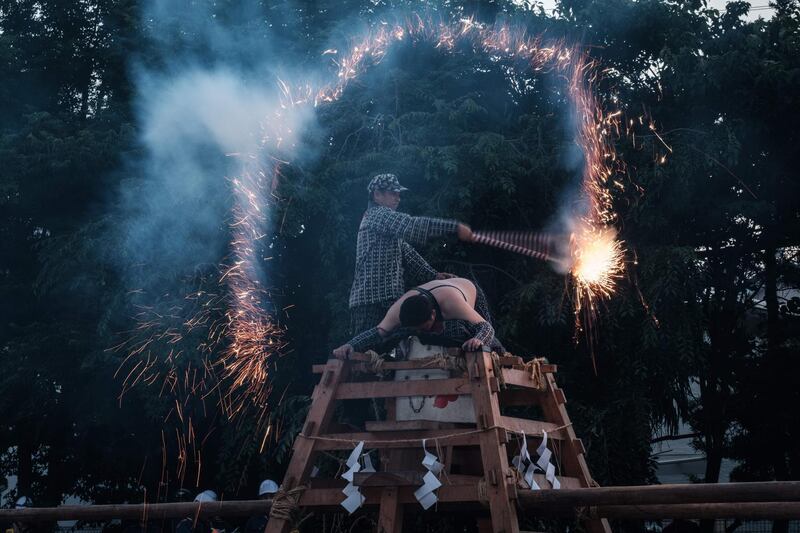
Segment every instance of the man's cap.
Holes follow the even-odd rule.
[[[273,494],[278,492],[279,488],[276,482],[267,478],[266,480],[262,481],[260,485],[258,495],[262,496],[266,494]]]
[[[379,174],[373,177],[369,183],[367,189],[371,193],[376,190],[380,190],[396,192],[402,192],[408,190],[406,187],[401,186],[396,175],[389,173],[382,174]]]
[[[197,495],[194,499],[195,502],[216,502],[218,498],[216,493],[212,490],[205,490]]]
[[[15,504],[15,508],[29,508],[33,506],[33,502],[29,497],[25,496],[22,496],[16,500]]]

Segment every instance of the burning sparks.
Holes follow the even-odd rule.
[[[380,23],[364,38],[343,49],[327,49],[321,54],[334,63],[335,71],[331,83],[317,88],[309,84],[293,87],[279,79],[281,98],[273,116],[263,118],[271,129],[263,131],[255,153],[235,155],[241,162],[241,173],[230,181],[234,204],[231,218],[229,256],[218,269],[213,286],[207,287],[208,275],[166,313],[157,312],[155,306],[142,309],[137,328],[117,349],[127,354],[119,372],[124,377],[122,393],[141,383],[150,385],[161,383],[160,394],[174,399],[174,407],[166,417],[176,423],[176,441],[180,459],[179,478],[184,478],[187,459],[194,459],[199,472],[201,443],[213,429],[213,425],[199,435],[197,427],[199,418],[216,419],[207,412],[206,400],[213,399],[219,411],[230,420],[245,413],[255,414],[258,441],[263,449],[269,437],[276,438],[267,412],[272,390],[271,370],[273,359],[284,351],[283,331],[273,316],[271,298],[262,269],[270,228],[270,214],[282,162],[275,156],[298,134],[291,129],[290,113],[339,100],[350,82],[384,58],[392,44],[408,40],[429,42],[443,51],[465,46],[496,59],[523,62],[533,71],[551,71],[568,81],[568,94],[578,120],[576,140],[584,152],[582,188],[585,212],[575,215],[569,262],[574,291],[577,330],[592,329],[599,301],[611,297],[624,268],[624,245],[617,240],[611,190],[625,188],[618,176],[624,169],[613,148],[612,137],[627,125],[619,112],[605,114],[594,98],[592,85],[600,74],[596,66],[583,52],[560,41],[549,42],[504,25],[488,26],[466,18],[449,25],[414,16],[400,24]],[[188,357],[188,353],[199,354],[200,363]]]
[[[624,269],[624,250],[621,242],[616,239],[615,230],[606,228],[598,230],[588,227],[573,236],[573,262],[572,273],[575,279],[578,296],[577,300],[586,302],[593,308],[597,299],[610,297],[614,292],[616,283]]]

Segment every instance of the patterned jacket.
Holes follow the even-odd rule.
[[[349,300],[349,308],[382,302],[392,302],[405,293],[404,274],[408,274],[411,282],[417,284],[432,280],[437,273],[414,249],[409,243],[421,245],[431,238],[457,232],[457,222],[453,220],[423,217],[413,217],[407,214],[397,212],[386,207],[373,205],[368,208],[363,217],[359,228],[357,240],[355,273]]]

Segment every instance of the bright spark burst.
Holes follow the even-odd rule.
[[[594,307],[594,302],[599,298],[608,298],[613,294],[616,284],[624,269],[624,251],[622,243],[616,239],[616,232],[609,228],[599,230],[588,226],[573,236],[574,240],[573,255],[574,263],[572,269],[578,293],[578,300],[588,302],[590,306]]]
[[[578,230],[573,233],[571,277],[574,285],[576,329],[592,328],[599,301],[610,297],[624,268],[624,244],[617,240],[611,190],[624,188],[617,176],[625,168],[613,149],[612,136],[620,134],[620,112],[606,113],[596,102],[592,88],[601,72],[582,50],[559,41],[548,41],[507,25],[486,25],[467,17],[448,25],[415,14],[399,23],[382,22],[347,47],[322,51],[322,56],[334,63],[335,72],[331,83],[316,88],[309,83],[292,86],[278,79],[281,101],[273,116],[263,118],[265,126],[257,153],[233,155],[241,160],[242,172],[230,181],[234,198],[229,256],[219,267],[216,290],[191,290],[183,303],[163,314],[150,307],[141,311],[137,328],[117,349],[127,354],[119,372],[124,377],[122,394],[139,383],[151,385],[161,382],[161,394],[173,396],[175,406],[167,417],[180,421],[176,430],[182,480],[188,458],[194,459],[199,471],[201,443],[213,427],[204,435],[196,434],[197,419],[208,415],[205,400],[213,397],[220,410],[229,420],[248,412],[257,412],[257,437],[263,449],[268,437],[278,437],[269,422],[267,407],[273,387],[270,374],[273,358],[284,352],[283,330],[271,315],[271,294],[262,284],[263,242],[269,232],[269,216],[283,163],[273,155],[286,148],[287,139],[295,138],[288,115],[293,109],[321,106],[339,99],[349,84],[369,68],[381,62],[394,42],[425,41],[446,52],[464,46],[495,59],[525,62],[532,71],[550,71],[568,81],[568,94],[579,121],[576,139],[584,152],[583,193],[588,209],[574,221]],[[187,350],[202,354],[202,364],[187,363]],[[193,403],[200,403],[192,418],[188,411]],[[198,339],[199,330],[207,333]]]

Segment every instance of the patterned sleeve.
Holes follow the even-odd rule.
[[[403,257],[405,268],[413,282],[417,284],[425,283],[434,279],[438,273],[411,245],[404,241],[402,243]]]
[[[456,232],[458,222],[454,220],[425,217],[413,217],[407,214],[397,212],[385,207],[376,207],[369,210],[364,222],[365,227],[381,233],[392,235],[404,240],[417,244],[423,244],[430,238]]]
[[[492,343],[495,334],[494,329],[489,322],[484,321],[479,323],[470,325],[470,329],[474,330],[473,337],[481,341],[484,346],[489,347]]]
[[[370,329],[358,334],[346,343],[350,344],[356,352],[362,352],[376,347],[383,343],[384,339],[380,334],[376,326]]]

